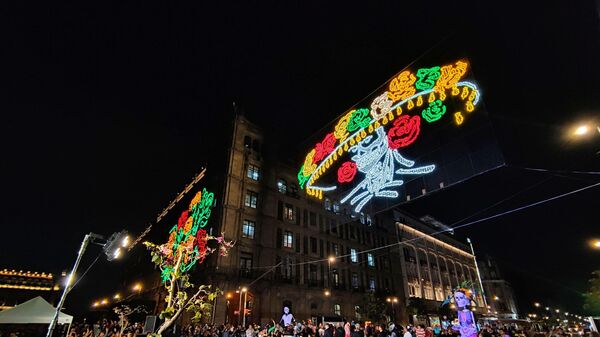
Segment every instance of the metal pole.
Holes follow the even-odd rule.
[[[475,254],[474,249],[472,242],[469,237],[468,239],[467,237],[467,242],[469,243],[473,257],[477,273],[478,279],[480,284],[482,297],[483,299],[486,311],[488,310],[488,306],[483,285],[481,276],[477,261]]]
[[[242,292],[240,288],[239,293],[239,305],[238,310],[239,308],[238,314],[238,318],[237,322],[238,326],[239,326],[241,322],[241,318],[242,312],[241,314],[242,298]]]
[[[68,276],[66,284],[59,302],[56,308],[55,314],[48,328],[47,337],[52,337],[53,333],[59,317],[59,315],[65,301],[67,295],[71,289],[72,280],[77,270],[83,255],[88,244],[91,236],[90,234],[86,234],[83,240],[76,260],[71,272]]]
[[[244,292],[244,297],[243,314],[243,326],[245,330],[246,322],[246,315],[247,297],[247,292],[248,291]]]

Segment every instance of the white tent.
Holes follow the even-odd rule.
[[[55,313],[55,308],[40,296],[39,296],[14,307],[0,312],[0,324],[49,324],[51,321]],[[58,324],[71,324],[73,317],[61,312],[58,319]]]

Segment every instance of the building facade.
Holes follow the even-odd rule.
[[[485,258],[478,261],[483,285],[490,309],[491,312],[499,318],[504,319],[518,319],[518,309],[515,294],[513,289],[509,282],[504,279],[496,262],[489,256],[485,256]]]
[[[8,309],[41,295],[46,301],[53,304],[57,301],[62,289],[58,279],[51,273],[6,269],[0,270],[0,310]]]
[[[216,301],[213,315],[215,323],[271,322],[280,320],[284,306],[288,307],[298,320],[321,317],[342,318],[358,321],[369,319],[367,309],[369,298],[387,302],[384,314],[398,322],[406,323],[410,320],[407,306],[409,298],[421,298],[430,302],[432,307],[441,303],[453,288],[465,280],[476,281],[474,258],[468,253],[465,245],[445,235],[431,236],[433,229],[423,222],[409,216],[398,210],[391,210],[377,214],[353,213],[338,201],[329,199],[319,200],[306,196],[298,187],[295,168],[272,156],[264,150],[268,134],[242,116],[237,116],[233,128],[229,158],[224,181],[218,230],[229,240],[235,240],[236,244],[227,256],[221,256],[211,261],[211,280],[226,294]],[[400,246],[399,241],[410,241]]]

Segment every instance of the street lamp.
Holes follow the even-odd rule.
[[[539,308],[540,307],[540,303],[536,302],[535,301],[534,306]]]
[[[245,329],[246,317],[246,313],[247,299],[247,295],[248,289],[245,287],[244,286],[241,290],[244,295],[243,315],[243,323],[242,325]]]
[[[598,239],[593,239],[595,240],[591,240],[590,243],[591,247],[595,249],[600,249],[600,240]]]
[[[392,321],[394,320],[396,316],[395,308],[394,304],[398,302],[398,298],[397,297],[393,297],[391,298],[389,297],[385,300],[389,303],[391,303],[393,316],[391,317],[393,317]]]
[[[330,296],[331,295],[330,291],[326,290],[324,293],[325,296]]]
[[[67,278],[65,287],[58,303],[53,317],[49,325],[46,337],[51,337],[56,326],[60,312],[64,304],[67,295],[72,289],[76,283],[73,282],[73,278],[76,273],[84,253],[89,243],[91,243],[102,246],[102,249],[106,256],[108,261],[112,261],[118,258],[122,255],[122,248],[127,248],[129,244],[129,239],[126,231],[113,233],[108,239],[101,235],[93,233],[86,234],[82,242],[76,259],[73,267]]]
[[[132,289],[134,290],[132,291],[138,292],[138,296],[141,291],[143,287],[143,285],[139,282],[135,284]]]

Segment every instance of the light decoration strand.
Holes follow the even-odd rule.
[[[338,185],[320,186],[314,184],[333,167],[338,171],[338,184],[345,184],[364,176],[363,180],[342,198],[342,202],[349,202],[358,211],[373,198],[396,198],[399,194],[393,189],[402,185],[404,181],[401,176],[407,174],[421,175],[432,172],[435,168],[434,164],[414,168],[414,162],[403,157],[398,151],[402,148],[410,145],[417,140],[421,130],[420,116],[428,123],[435,123],[444,117],[448,109],[444,102],[448,98],[463,101],[462,110],[470,113],[474,111],[480,99],[480,94],[477,85],[471,82],[462,80],[468,69],[468,62],[460,60],[452,64],[418,69],[416,75],[409,70],[402,71],[390,81],[386,91],[376,96],[371,103],[370,108],[359,108],[348,111],[337,122],[332,133],[327,135],[323,141],[318,143],[308,153],[297,175],[300,188],[305,189],[308,195],[321,199],[324,193],[336,190]],[[455,126],[463,125],[467,117],[461,111],[456,111],[452,113]],[[346,158],[345,153],[352,153],[352,161],[336,164],[339,159]]]

